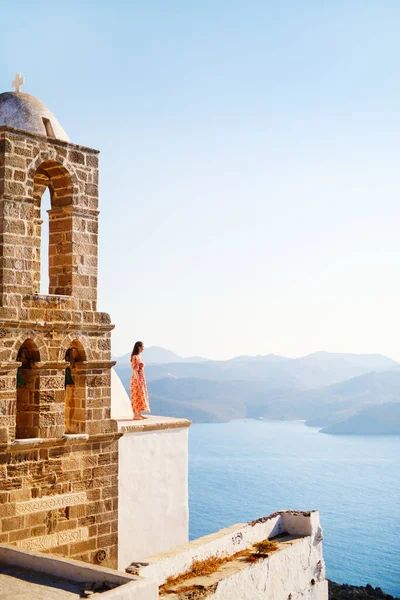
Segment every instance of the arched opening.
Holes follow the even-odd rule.
[[[86,413],[86,390],[84,374],[80,373],[77,364],[86,360],[86,356],[83,346],[78,340],[74,340],[70,345],[65,354],[65,361],[70,364],[66,367],[65,378],[65,433],[85,433]]]
[[[48,188],[46,188],[41,199],[41,204],[40,208],[41,214],[41,234],[40,257],[40,294],[49,294],[49,215],[51,208],[50,192]]]
[[[16,431],[16,439],[34,438],[39,437],[39,369],[37,365],[40,361],[40,354],[36,345],[30,338],[23,342],[18,352],[17,361],[22,363],[17,372],[17,382]]]
[[[71,177],[65,167],[54,161],[45,161],[37,169],[34,176],[34,189],[33,194],[38,211],[40,209],[42,222],[39,232],[35,232],[35,237],[37,255],[35,279],[36,289],[42,293],[61,295],[71,295],[72,291],[72,213],[65,208],[72,206],[73,196],[73,187]],[[48,286],[46,286],[46,270],[48,274]],[[47,189],[50,200],[44,195]],[[46,234],[47,222],[48,224],[48,240]],[[46,257],[48,257],[48,267],[46,268]]]

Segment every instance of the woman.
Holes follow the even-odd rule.
[[[131,401],[133,412],[133,420],[141,420],[147,418],[141,414],[143,411],[150,412],[148,400],[148,394],[144,372],[144,364],[139,355],[144,351],[144,344],[139,341],[135,343],[131,356],[131,363],[133,372],[131,377],[130,390]]]

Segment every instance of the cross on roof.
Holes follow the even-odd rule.
[[[22,73],[17,73],[15,77],[15,79],[12,83],[12,87],[14,88],[15,92],[20,92],[21,90],[21,88],[25,81],[21,74]]]

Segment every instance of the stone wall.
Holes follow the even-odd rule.
[[[96,441],[77,436],[62,440],[40,440],[10,446],[7,450],[0,453],[0,543],[10,543],[23,548],[67,556],[82,560],[112,566],[117,564],[118,492],[118,439],[102,439],[100,435]]]

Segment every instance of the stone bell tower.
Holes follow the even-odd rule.
[[[112,327],[109,314],[97,312],[98,188],[98,151],[72,143],[52,113],[37,99],[20,91],[22,80],[18,75],[14,84],[16,91],[0,94],[0,522],[0,542],[103,564],[114,567],[117,563],[118,440],[117,424],[110,418],[110,391],[111,369],[110,338]],[[42,230],[41,199],[46,188],[50,191],[51,208],[48,212],[48,238],[49,294],[40,294],[40,256]]]

